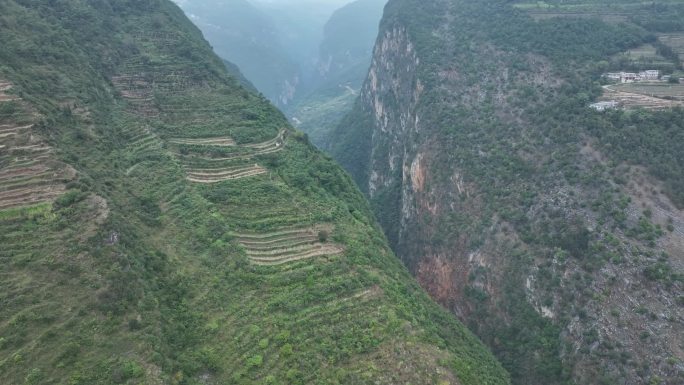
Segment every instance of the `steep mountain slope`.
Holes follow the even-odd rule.
[[[388,248],[363,199],[340,168],[306,142],[266,100],[241,87],[178,7],[163,0],[79,1],[6,0],[0,3],[0,299],[0,384],[282,384],[507,384],[507,374],[477,339],[424,294]]]
[[[286,110],[300,128],[309,135],[313,143],[323,148],[327,147],[325,140],[330,130],[337,126],[342,117],[350,110],[368,71],[373,47],[378,31],[378,26],[386,0],[356,0],[335,11],[325,26],[323,40],[320,44],[319,55],[308,91],[295,100],[294,106]]]
[[[682,67],[672,42],[684,32],[681,22],[684,8],[680,2],[648,3],[585,1],[530,3],[490,0],[474,2],[455,0],[389,0],[369,73],[353,112],[347,116],[329,139],[334,157],[344,165],[367,194],[393,248],[432,296],[466,322],[491,347],[518,384],[678,384],[684,382],[684,299],[682,295],[684,267],[684,157],[684,110],[662,108],[669,103],[624,102],[624,108],[598,112],[588,108],[591,102],[614,95],[601,87],[601,72],[626,70],[624,58],[630,51],[649,44],[660,48],[662,71],[673,71]]]
[[[212,45],[219,56],[237,65],[250,82],[276,105],[285,106],[292,98],[301,76],[301,70],[293,55],[281,42],[279,30],[271,18],[246,0],[231,0],[227,1],[211,0],[177,0],[176,2],[202,31],[206,38]]]

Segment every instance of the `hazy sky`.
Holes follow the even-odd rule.
[[[287,4],[288,3],[318,3],[339,4],[344,4],[352,2],[354,0],[249,0],[250,2],[273,3]]]
[[[303,4],[310,4],[314,6],[319,6],[325,5],[325,8],[330,7],[334,9],[339,8],[346,4],[355,1],[353,0],[247,0],[250,2],[257,4],[262,4],[268,6],[276,6],[280,7],[290,5],[290,4],[300,6]]]
[[[252,3],[257,3],[278,5],[297,4],[304,4],[308,3],[317,4],[336,5],[334,6],[340,7],[345,4],[353,2],[355,0],[246,0]],[[172,0],[179,4],[184,4],[191,3],[194,1],[200,1],[198,0]]]

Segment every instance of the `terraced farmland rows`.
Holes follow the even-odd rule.
[[[6,94],[6,91],[10,90],[12,87],[11,83],[5,82],[0,82],[0,103],[5,102],[11,101],[18,100],[15,96]]]
[[[128,101],[133,111],[139,115],[149,117],[158,116],[159,112],[154,105],[153,91],[152,87],[143,74],[136,74],[132,75],[120,75],[112,77],[112,83],[121,94],[124,99]]]
[[[300,227],[312,223],[307,220],[305,210],[298,209],[297,207],[285,207],[279,202],[268,200],[270,202],[275,202],[270,204],[268,215],[264,215],[264,212],[252,207],[246,207],[242,206],[238,203],[234,206],[222,210],[223,214],[230,220],[238,224],[241,228],[252,229],[294,227]]]
[[[268,149],[241,154],[232,155],[223,157],[212,157],[200,156],[199,159],[208,162],[213,162],[236,161],[244,161],[249,160],[257,156],[265,155],[274,153],[278,152],[283,148],[279,147],[276,147]]]
[[[184,138],[175,138],[169,139],[169,142],[175,144],[193,145],[197,145],[202,146],[202,145],[211,146],[221,146],[230,147],[235,146],[235,142],[232,138],[224,137],[218,137],[216,138],[202,138],[198,139]]]
[[[33,124],[21,124],[11,116],[0,117],[0,210],[29,206],[52,201],[65,191],[65,183],[74,177],[73,172],[54,158],[52,148],[32,132]],[[13,101],[17,103],[16,109],[21,113],[17,116],[32,116],[29,107],[21,103],[21,99],[6,95],[5,92],[13,86],[9,83],[0,81],[0,102]]]
[[[273,153],[281,150],[284,146],[285,130],[281,130],[275,138],[259,143],[239,145],[230,137],[186,138],[175,138],[169,139],[169,143],[181,146],[191,146],[185,151],[186,155],[181,157],[187,172],[187,178],[190,182],[209,184],[223,182],[265,174],[269,171],[256,163],[244,164],[256,156]],[[231,147],[241,150],[249,151],[228,156],[218,157],[212,157],[197,153],[199,147],[209,149],[216,147],[220,148]]]
[[[589,19],[594,18],[599,18],[604,22],[616,24],[626,22],[630,16],[628,13],[618,12],[579,11],[574,12],[568,11],[555,11],[533,10],[529,10],[528,12],[530,16],[536,20],[544,20],[556,18],[585,18]]]
[[[684,63],[684,33],[673,33],[669,34],[663,34],[658,37],[659,40],[666,45],[672,48],[678,55],[683,65]]]
[[[257,164],[243,164],[256,156],[273,153],[282,150],[286,130],[281,130],[274,138],[263,142],[238,146],[233,138],[225,136],[201,137],[174,137],[167,139],[168,143],[178,146],[187,174],[187,180],[197,183],[210,184],[239,179],[265,174],[267,170]],[[201,81],[193,80],[192,75],[163,65],[153,71],[141,72],[134,62],[123,65],[122,74],[112,77],[112,83],[131,105],[134,113],[149,118],[163,118],[170,114],[174,114],[176,123],[181,122],[186,125],[192,125],[194,121],[188,121],[199,111],[191,105],[167,103],[161,103],[155,99],[155,90],[168,90],[163,95],[168,98],[181,97],[185,96],[185,92],[201,92]],[[139,133],[133,137],[136,154],[145,153],[152,146],[160,143],[151,130],[147,129],[143,133]],[[226,148],[232,147],[248,151],[221,157],[208,157],[198,149]],[[200,115],[197,124],[206,125],[212,118],[212,112],[222,115],[221,106],[205,106],[206,112]]]
[[[235,234],[239,242],[246,252],[251,262],[256,265],[271,266],[280,265],[292,262],[304,260],[321,256],[331,256],[338,255],[344,252],[344,248],[339,245],[327,243],[327,237],[331,230],[330,226],[315,226],[310,228],[292,229],[285,229],[273,232],[260,234],[256,233],[249,233]]]
[[[604,93],[601,99],[604,100],[617,101],[621,107],[629,109],[632,108],[642,108],[650,110],[656,110],[684,106],[684,102],[681,101],[664,99],[636,93],[620,91],[610,86],[604,86]]]
[[[634,93],[668,100],[673,100],[684,101],[684,85],[664,83],[645,83],[620,84],[612,86],[610,88],[620,92]]]
[[[280,148],[284,141],[284,136],[286,132],[285,130],[280,130],[277,136],[270,140],[260,143],[250,144],[244,145],[244,147],[251,148],[259,150],[264,151],[271,149]]]
[[[213,169],[202,169],[188,170],[187,175],[187,179],[193,182],[202,183],[215,183],[248,177],[259,175],[267,173],[266,169],[255,164],[256,165],[250,166],[211,170]]]

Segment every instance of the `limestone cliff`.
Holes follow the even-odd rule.
[[[387,7],[369,72],[355,109],[333,133],[333,153],[366,192],[394,250],[436,300],[467,322],[494,350],[519,384],[680,383],[684,375],[681,327],[684,317],[681,293],[684,267],[684,213],[674,187],[682,177],[681,172],[664,175],[654,155],[632,158],[625,137],[636,123],[648,128],[659,138],[682,129],[682,110],[639,112],[638,122],[632,112],[594,113],[587,106],[601,91],[595,82],[606,58],[652,38],[639,26],[556,15],[551,20],[536,20],[505,2],[426,1],[394,0]],[[641,141],[634,151],[678,153],[682,147],[668,147],[665,140],[657,144]]]

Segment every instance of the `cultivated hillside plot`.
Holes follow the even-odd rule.
[[[201,183],[215,183],[258,175],[267,173],[266,169],[256,164],[249,166],[238,166],[215,169],[188,169],[187,175],[189,181]]]
[[[151,148],[160,149],[165,142],[174,146],[182,160],[189,181],[199,183],[216,183],[267,174],[267,169],[254,162],[252,158],[277,152],[284,148],[286,130],[280,130],[276,136],[266,141],[239,145],[232,137],[211,135],[196,137],[172,137],[162,141],[148,126],[144,128],[131,128],[129,133],[135,153],[141,154]],[[195,101],[207,96],[205,84],[193,79],[193,74],[178,70],[170,65],[160,65],[152,70],[142,71],[135,61],[129,61],[123,65],[123,74],[112,77],[112,83],[129,104],[129,113],[150,119],[172,115],[177,118],[172,123],[184,122],[188,125],[203,125],[221,117],[221,109],[208,104],[197,107],[180,100],[173,100],[184,98],[187,93],[196,93]],[[160,99],[154,96],[158,94],[164,96]]]
[[[659,40],[670,47],[674,50],[674,52],[678,54],[683,65],[684,63],[684,33],[669,33],[667,34],[663,34],[659,36]]]
[[[128,101],[131,110],[141,115],[150,117],[159,115],[159,111],[154,107],[153,100],[153,95],[151,85],[148,79],[146,79],[145,74],[132,74],[130,75],[120,75],[112,78],[112,83],[120,92],[122,97]]]
[[[0,210],[30,206],[52,201],[65,191],[65,182],[75,177],[74,172],[64,165],[56,160],[52,148],[38,136],[34,132],[33,120],[37,120],[28,107],[20,98],[8,93],[11,89],[11,84],[0,80]]]
[[[245,233],[235,234],[239,242],[244,248],[251,262],[257,265],[279,265],[316,257],[339,255],[344,251],[343,247],[327,242],[332,227],[320,225],[314,227],[302,228],[285,228],[267,233]]]
[[[269,171],[253,161],[254,158],[263,155],[272,154],[281,150],[285,144],[285,130],[281,130],[276,137],[263,142],[239,145],[231,138],[226,137],[214,138],[175,138],[168,141],[178,146],[179,153],[186,155],[182,157],[187,173],[187,179],[193,182],[202,183],[215,183],[245,178],[265,174]],[[235,151],[229,155],[212,156],[212,148],[232,147]]]
[[[636,108],[642,108],[652,110],[656,110],[684,106],[684,86],[677,85],[673,86],[665,84],[649,85],[636,84],[632,84],[609,86],[604,86],[604,93],[601,99],[606,100],[617,101],[621,107],[629,109]]]

